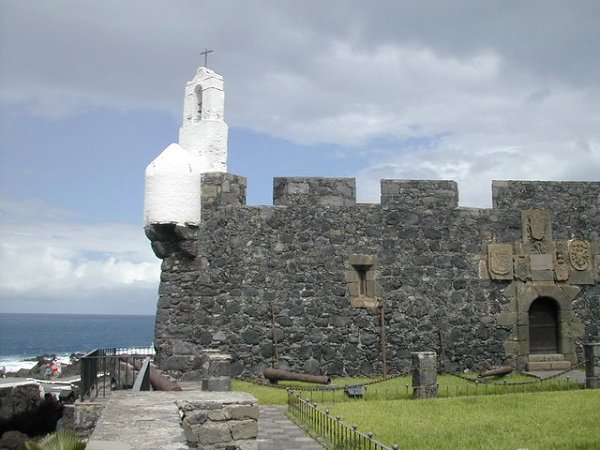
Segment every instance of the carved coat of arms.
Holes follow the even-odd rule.
[[[561,245],[557,242],[557,249],[554,255],[554,263],[555,281],[565,281],[569,279],[569,269],[567,257],[567,253],[566,246]]]
[[[573,239],[569,241],[569,260],[573,268],[579,271],[583,271],[587,270],[590,266],[591,262],[591,253],[590,244],[586,241],[582,239]]]
[[[542,217],[538,214],[533,214],[528,217],[528,228],[529,234],[532,240],[539,241],[545,240],[546,232],[546,224]]]
[[[515,255],[514,260],[514,265],[515,277],[520,280],[524,282],[528,281],[530,277],[530,263],[528,255]]]
[[[522,227],[523,237],[525,241],[542,241],[547,239],[551,233],[550,216],[549,212],[546,210],[521,210],[522,218]]]
[[[497,279],[513,279],[513,252],[511,244],[488,244],[488,265],[492,278]]]

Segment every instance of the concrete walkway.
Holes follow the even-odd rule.
[[[179,413],[175,401],[182,398],[182,392],[151,392],[137,393],[130,391],[114,391],[103,412],[86,447],[86,450],[161,450],[184,450],[188,449],[180,422]]]
[[[159,392],[135,393],[131,391],[114,391],[87,445],[86,450],[184,450],[188,449],[180,422],[179,411],[174,401],[186,398],[186,394],[192,397],[201,391],[185,391],[179,392]],[[285,414],[286,406],[271,406],[269,407],[260,407],[260,417],[258,423],[258,450],[323,450],[322,446],[291,421]]]
[[[576,383],[580,384],[585,385],[585,373],[576,369],[573,369],[566,372],[562,371],[531,371],[524,373],[541,379],[557,378],[558,379],[565,380],[569,379],[570,382]]]
[[[323,446],[319,444],[316,440],[309,436],[286,416],[286,406],[260,406],[259,433],[258,439],[260,450],[281,450],[285,449],[294,450],[323,450]]]

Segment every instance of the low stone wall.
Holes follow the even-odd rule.
[[[257,401],[252,395],[236,392],[204,392],[201,397],[191,400],[176,400],[182,419],[182,426],[188,443],[192,445],[198,445],[205,450],[224,450],[228,449],[245,450],[258,450],[257,438],[259,410]]]
[[[106,405],[106,402],[82,402],[78,401],[73,404],[65,405],[63,412],[63,427],[72,431],[79,437],[83,439],[89,438],[93,432],[97,422],[98,422]]]

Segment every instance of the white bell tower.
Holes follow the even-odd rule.
[[[200,67],[197,71],[196,76],[186,84],[183,112],[183,123],[179,133],[179,145],[190,152],[191,156],[198,157],[200,172],[227,172],[227,148],[228,128],[224,120],[224,92],[222,76],[205,67]]]
[[[172,144],[147,166],[145,176],[144,223],[146,227],[155,224],[173,224],[182,226],[199,224],[201,219],[201,174],[207,172],[227,172],[227,148],[228,128],[224,120],[224,93],[222,76],[205,67],[199,67],[194,78],[186,84],[183,112],[183,122],[179,135],[179,144]]]

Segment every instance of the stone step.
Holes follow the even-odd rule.
[[[529,362],[534,362],[555,361],[564,361],[565,359],[563,354],[530,354],[528,358]]]
[[[566,370],[570,369],[571,365],[570,361],[552,361],[534,362],[530,361],[527,365],[527,371],[539,371],[562,370]]]

